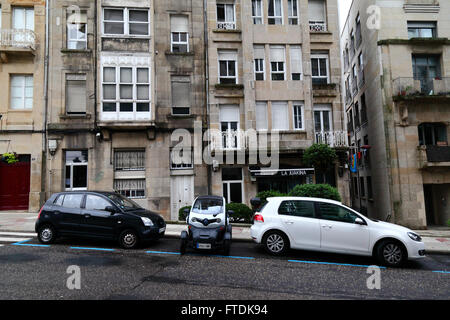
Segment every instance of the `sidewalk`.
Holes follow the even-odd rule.
[[[38,213],[18,212],[0,212],[0,231],[29,232],[34,232],[34,226]],[[415,232],[421,236],[424,243],[426,251],[430,253],[441,254],[450,254],[450,228],[437,228],[430,230],[415,230]],[[233,241],[252,241],[250,234],[250,226],[238,224],[233,226]],[[168,237],[179,237],[182,231],[187,229],[187,225],[177,222],[172,223],[166,220],[167,224],[165,236]]]

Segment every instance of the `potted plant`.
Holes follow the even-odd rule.
[[[1,156],[1,161],[2,161],[8,164],[13,164],[19,162],[18,158],[16,153],[7,153],[9,152],[5,153]]]

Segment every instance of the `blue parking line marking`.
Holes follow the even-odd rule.
[[[236,256],[232,256],[216,255],[211,255],[209,256],[216,257],[226,258],[239,259],[246,259],[250,260],[255,259],[254,257],[250,257]]]
[[[30,244],[24,243],[29,241],[32,239],[26,239],[28,240],[24,240],[16,243],[12,243],[11,245],[22,246],[39,247],[50,247],[50,245],[34,244]]]
[[[313,261],[295,260],[287,260],[290,262],[300,263],[315,264],[331,265],[346,266],[358,267],[367,268],[372,266],[366,265],[349,264],[339,263],[323,262]],[[381,269],[386,269],[386,267],[380,266],[376,266]]]
[[[450,274],[450,271],[433,271],[431,272],[437,273]]]
[[[180,253],[176,252],[172,252],[156,251],[146,251],[146,253],[164,254],[176,255],[180,255]]]
[[[92,250],[103,251],[107,251],[111,252],[116,250],[114,249],[99,248],[85,247],[70,247],[70,249],[81,250]]]

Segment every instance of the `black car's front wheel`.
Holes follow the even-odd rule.
[[[132,249],[136,247],[137,247],[139,240],[137,233],[133,230],[129,229],[124,231],[120,234],[119,238],[119,242],[122,248],[127,249]]]
[[[45,225],[41,227],[40,227],[38,231],[38,239],[41,243],[45,244],[49,244],[54,242],[56,238],[56,231],[54,227],[50,225]]]

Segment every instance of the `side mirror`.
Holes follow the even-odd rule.
[[[356,218],[354,222],[355,224],[362,225],[366,225],[365,221],[360,218]]]
[[[115,207],[113,206],[107,206],[105,209],[105,211],[112,213],[110,214],[112,215],[116,213],[117,211]]]
[[[232,210],[227,210],[227,215],[231,216],[234,215],[234,211]]]

